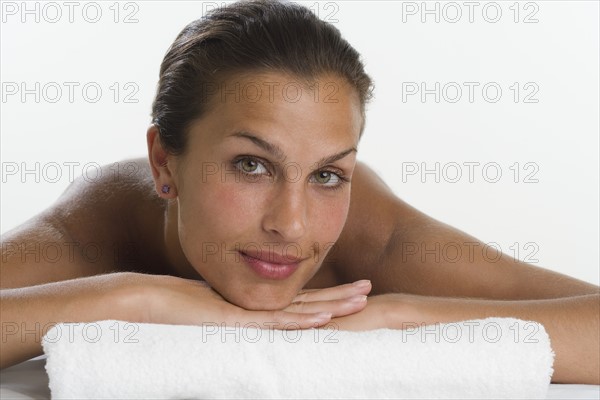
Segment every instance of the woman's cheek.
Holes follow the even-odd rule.
[[[211,215],[221,221],[227,221],[227,224],[241,227],[251,225],[260,213],[260,205],[261,191],[259,185],[245,182],[228,182],[216,185],[216,187],[208,189],[211,194],[209,198],[211,203],[208,207],[211,209]],[[241,229],[234,229],[234,232],[243,230]]]
[[[239,182],[216,182],[211,185],[207,185],[203,188],[204,194],[198,200],[197,206],[202,209],[201,216],[196,222],[200,230],[210,235],[209,240],[220,243],[224,243],[228,246],[235,246],[237,241],[248,240],[258,233],[260,213],[260,201],[262,195],[257,185]],[[242,246],[246,243],[238,243]]]
[[[349,193],[348,195],[335,198],[327,199],[327,201],[321,201],[318,207],[318,215],[316,218],[322,228],[321,231],[326,238],[322,238],[330,242],[336,241],[341,233],[346,221],[349,209]]]

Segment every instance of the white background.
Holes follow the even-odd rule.
[[[471,11],[464,3],[426,2],[428,10],[438,9],[439,23],[435,14],[423,14],[422,2],[387,2],[345,1],[339,2],[305,2],[323,19],[333,23],[362,55],[368,72],[376,83],[375,99],[369,106],[367,125],[358,156],[378,172],[398,196],[433,217],[454,226],[486,242],[496,242],[503,251],[537,265],[599,285],[598,219],[599,55],[598,1],[477,2]],[[23,2],[2,2],[1,75],[2,84],[1,137],[2,174],[1,229],[4,233],[50,205],[70,182],[68,164],[79,177],[85,165],[91,178],[97,164],[104,164],[146,155],[145,136],[160,63],[170,43],[186,24],[203,15],[210,2],[77,2],[70,17],[66,3],[26,2],[32,14],[23,14]],[[406,88],[424,83],[429,90],[440,84],[440,102],[430,93],[423,102],[419,94],[408,95]],[[98,102],[92,103],[95,91],[89,88],[87,100],[81,88],[90,82],[103,90]],[[31,93],[21,99],[21,83],[31,90],[40,82],[39,103]],[[421,176],[422,167],[434,169],[437,161],[440,173],[439,183],[433,173]],[[73,102],[69,102],[69,87],[63,82],[75,82]],[[472,102],[465,82],[476,82]],[[480,163],[469,180],[468,162]],[[62,97],[54,103],[47,101],[57,97],[56,86],[62,88]],[[23,174],[25,168],[34,169],[39,162],[38,173]],[[99,8],[102,12],[98,22],[90,23]],[[407,168],[418,167],[416,175],[406,175]],[[458,85],[463,95],[452,103]],[[460,165],[462,176],[453,184],[457,170]],[[519,99],[515,99],[514,82],[519,88]],[[128,93],[136,104],[123,101]],[[489,85],[486,99],[481,87]],[[493,184],[498,169],[503,175]],[[126,16],[138,22],[124,23]],[[498,98],[493,87],[503,90]],[[20,92],[10,95],[16,84]],[[118,86],[119,100],[113,97]]]

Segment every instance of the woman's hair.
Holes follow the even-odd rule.
[[[372,98],[373,84],[371,78],[366,74],[358,52],[343,38],[336,27],[319,19],[310,9],[293,3],[270,0],[238,1],[226,7],[214,9],[202,18],[192,22],[183,29],[169,49],[161,65],[159,82],[152,108],[152,122],[158,127],[161,143],[172,154],[182,154],[186,146],[186,133],[191,123],[200,118],[207,112],[214,89],[235,73],[262,72],[268,71],[281,72],[310,81],[324,74],[331,73],[344,78],[356,89],[361,103],[362,125],[360,131],[361,136],[364,129],[366,103]]]

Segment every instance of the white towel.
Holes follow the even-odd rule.
[[[191,326],[129,323],[111,320],[92,323],[68,323],[55,325],[43,338],[43,348],[48,357],[46,365],[52,398],[100,399],[283,398],[521,398],[545,398],[553,371],[554,356],[547,333],[540,323],[511,318],[489,318],[424,326],[408,323],[403,330],[382,329],[357,332],[320,329],[298,330],[260,330],[257,325],[230,327],[213,325]]]

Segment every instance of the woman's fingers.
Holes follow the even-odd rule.
[[[308,313],[327,312],[332,313],[332,317],[341,317],[361,311],[367,304],[367,295],[355,295],[348,298],[333,300],[318,301],[298,302],[294,302],[284,309],[284,311],[296,313]]]
[[[328,312],[308,313],[298,313],[283,311],[273,311],[273,318],[280,324],[275,328],[280,329],[302,329],[315,328],[326,324],[330,322],[333,314]]]
[[[281,310],[273,311],[246,311],[236,316],[232,322],[237,326],[240,326],[264,329],[284,329],[286,330],[315,328],[326,324],[331,321],[332,313],[327,312],[309,313],[301,313],[289,312]]]
[[[308,290],[303,290],[296,296],[291,304],[283,310],[288,312],[309,314],[319,312],[328,312],[332,314],[332,317],[339,317],[354,314],[364,309],[367,303],[367,295],[371,290],[372,286],[370,280],[361,280],[353,283],[341,285],[329,288]]]
[[[341,285],[333,287],[321,289],[307,289],[300,291],[294,299],[292,303],[296,303],[300,302],[303,303],[334,300],[349,298],[356,295],[367,295],[372,289],[370,280],[361,280],[353,283]]]

